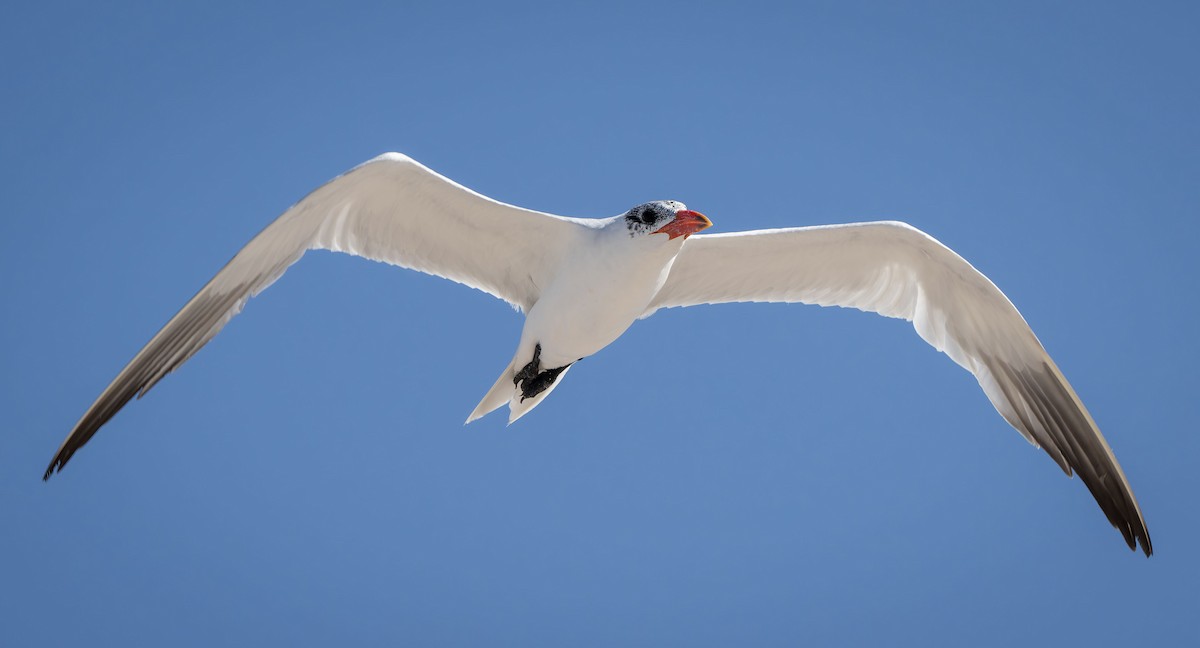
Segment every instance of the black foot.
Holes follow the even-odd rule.
[[[513,380],[515,386],[520,386],[522,394],[521,401],[535,396],[549,388],[563,371],[573,363],[552,369],[541,370],[540,356],[541,352],[540,342],[535,347],[532,360],[516,373]]]
[[[527,382],[535,378],[540,370],[540,356],[541,350],[540,343],[536,343],[532,360],[516,373],[513,379],[514,385],[519,385],[523,381]]]

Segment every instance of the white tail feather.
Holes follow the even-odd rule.
[[[516,390],[513,381],[514,372],[513,368],[515,358],[504,370],[491,388],[472,412],[464,424],[468,424],[474,421],[504,405],[511,397],[512,392]]]

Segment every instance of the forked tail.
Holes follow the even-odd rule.
[[[537,406],[559,383],[571,364],[557,368],[545,370],[540,369],[537,351],[530,363],[522,363],[519,351],[464,423],[469,423],[499,408],[507,402],[510,408],[509,425]],[[514,368],[519,365],[524,368],[518,373]]]

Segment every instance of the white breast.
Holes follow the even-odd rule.
[[[630,238],[621,226],[596,231],[592,239],[582,241],[567,257],[558,275],[529,312],[519,348],[531,350],[535,344],[542,344],[542,366],[551,367],[562,366],[593,354],[617,339],[645,310],[665,281],[672,263],[682,246],[682,240],[665,243],[666,237],[644,236]]]

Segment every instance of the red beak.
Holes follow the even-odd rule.
[[[666,233],[672,240],[679,236],[687,237],[697,232],[712,226],[712,222],[705,216],[698,212],[687,210],[679,210],[673,220],[652,233]]]

